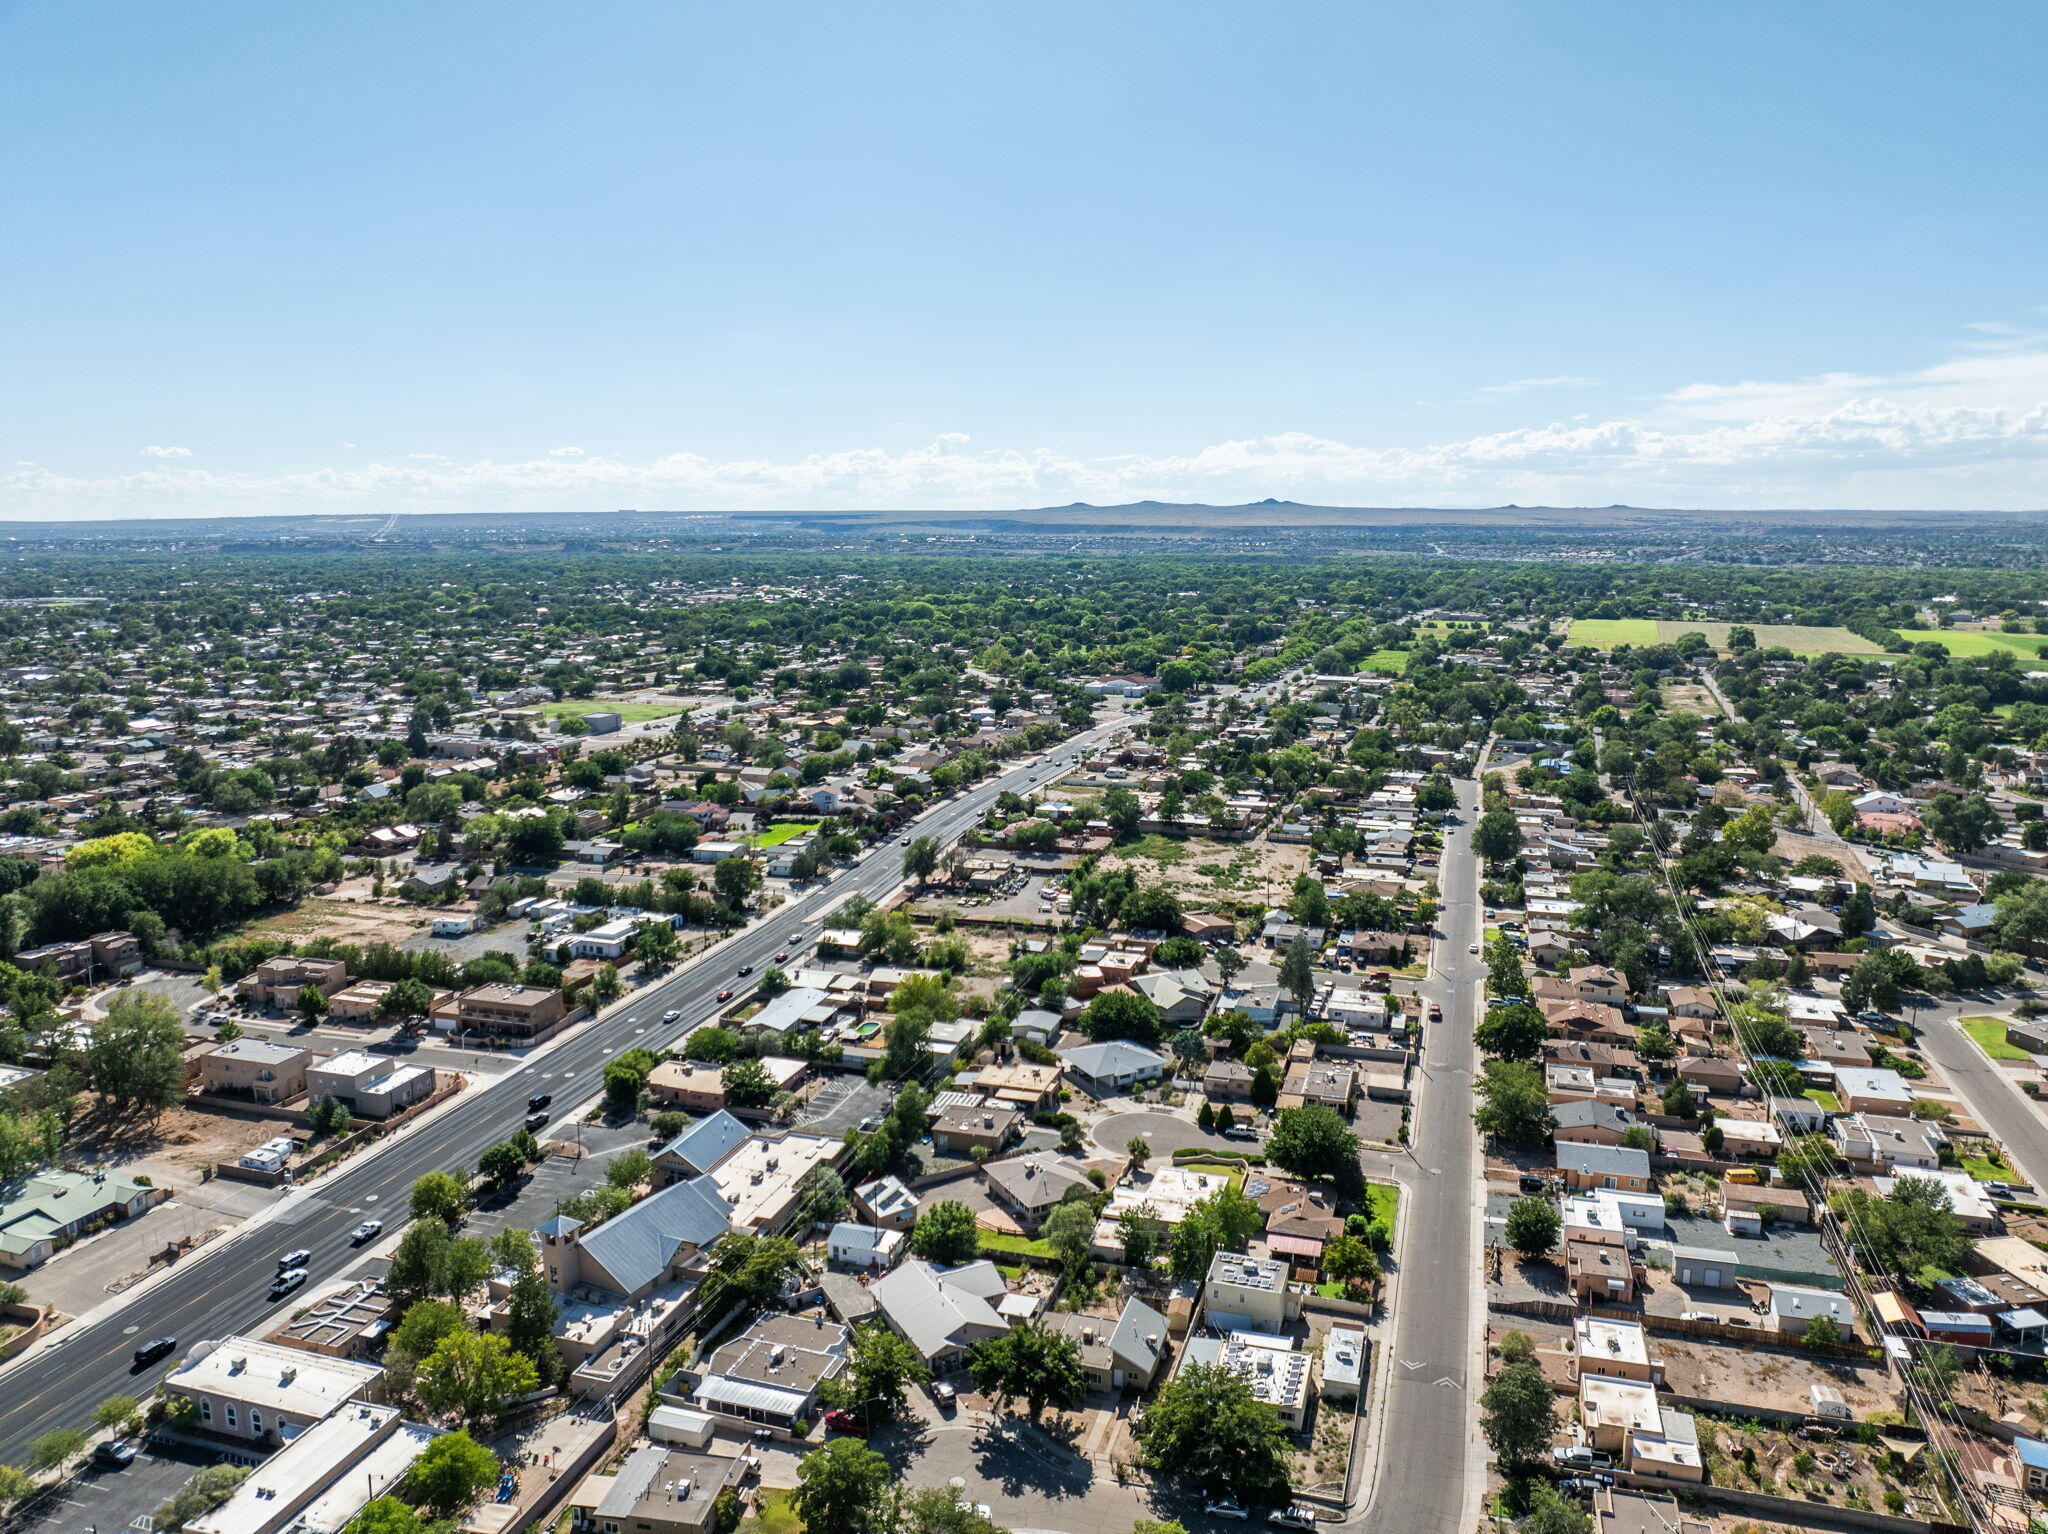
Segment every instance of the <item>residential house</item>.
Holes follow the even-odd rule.
[[[1054,1156],[1038,1153],[985,1163],[980,1175],[992,1199],[1029,1232],[1038,1229],[1055,1206],[1070,1198],[1091,1196],[1095,1191],[1093,1183],[1076,1166]]]
[[[919,1259],[909,1259],[874,1282],[869,1291],[889,1326],[913,1346],[934,1374],[949,1373],[963,1362],[967,1350],[977,1343],[1007,1331],[1009,1325],[995,1306],[1007,1295],[1007,1285],[993,1264],[984,1260],[946,1269]]]
[[[887,1270],[902,1255],[905,1239],[904,1232],[842,1221],[832,1227],[827,1239],[828,1256],[832,1263],[851,1268]]]
[[[1014,1109],[992,1104],[956,1104],[943,1109],[931,1124],[930,1133],[934,1149],[948,1155],[969,1156],[979,1151],[992,1156],[1005,1149],[1021,1132],[1025,1117]]]
[[[1604,1188],[1632,1192],[1647,1192],[1651,1189],[1652,1177],[1649,1152],[1629,1147],[1567,1142],[1556,1145],[1555,1160],[1568,1189]]]
[[[1071,1078],[1083,1089],[1098,1097],[1115,1095],[1162,1079],[1167,1071],[1165,1059],[1158,1052],[1127,1040],[1113,1040],[1086,1044],[1057,1052]]]
[[[706,1360],[699,1381],[690,1394],[691,1404],[724,1420],[789,1436],[795,1423],[812,1421],[819,1413],[819,1389],[845,1372],[851,1334],[848,1327],[822,1319],[770,1314],[757,1319],[746,1333],[716,1348]]]
[[[292,956],[277,956],[264,961],[236,984],[237,995],[257,1008],[288,1010],[295,1008],[300,991],[308,988],[319,991],[328,1001],[348,986],[347,966],[343,960]]]
[[[15,1179],[0,1187],[0,1267],[18,1272],[37,1267],[98,1221],[129,1219],[169,1196],[166,1189],[148,1186],[101,1167],[91,1173],[51,1169]]]
[[[1076,1345],[1089,1388],[1103,1391],[1148,1390],[1158,1375],[1170,1329],[1167,1318],[1135,1298],[1127,1300],[1114,1325],[1099,1316],[1065,1312],[1051,1312],[1040,1322],[1046,1330],[1071,1338]]]
[[[697,1452],[652,1442],[635,1448],[615,1475],[589,1475],[572,1498],[575,1534],[715,1534],[720,1526],[719,1501],[729,1489],[736,1491],[746,1472],[743,1460],[733,1456]]]
[[[1631,1129],[1648,1129],[1628,1106],[1615,1102],[1595,1099],[1562,1102],[1553,1105],[1552,1115],[1556,1122],[1553,1138],[1555,1142],[1620,1146]]]

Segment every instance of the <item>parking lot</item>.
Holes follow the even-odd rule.
[[[109,1469],[90,1464],[50,1498],[38,1504],[14,1525],[15,1534],[110,1534],[128,1527],[149,1528],[151,1515],[199,1469],[224,1461],[220,1453],[186,1446],[151,1443],[127,1469]]]
[[[858,1074],[830,1075],[810,1097],[796,1119],[796,1127],[806,1132],[821,1135],[837,1135],[869,1118],[885,1114],[894,1096],[893,1088],[868,1081]]]

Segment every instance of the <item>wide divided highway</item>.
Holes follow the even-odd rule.
[[[901,840],[916,834],[951,841],[978,820],[1001,792],[1024,792],[1049,774],[1051,763],[1101,743],[1128,727],[1122,717],[1097,725],[1046,754],[958,794],[875,848],[830,883],[782,906],[758,923],[622,1002],[507,1073],[473,1086],[428,1121],[291,1195],[276,1213],[193,1255],[131,1299],[0,1370],[0,1462],[20,1463],[30,1441],[55,1426],[85,1426],[95,1405],[111,1394],[146,1395],[192,1343],[257,1329],[292,1300],[270,1301],[266,1288],[281,1255],[302,1248],[313,1253],[307,1265],[313,1283],[332,1278],[359,1257],[348,1233],[365,1218],[383,1219],[388,1231],[403,1222],[411,1183],[429,1170],[468,1174],[481,1150],[514,1134],[524,1122],[529,1094],[551,1092],[563,1109],[587,1101],[600,1089],[604,1063],[631,1047],[667,1048],[719,1010],[718,991],[747,984],[734,978],[741,965],[759,969],[777,953],[812,938],[817,917],[855,893],[878,898],[901,883]],[[142,1369],[132,1363],[137,1344],[167,1334],[179,1338],[177,1353]]]

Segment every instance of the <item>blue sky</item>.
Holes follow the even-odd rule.
[[[642,4],[0,0],[0,517],[87,517],[327,510],[787,506],[1017,506],[1153,496],[1223,502],[1274,495],[1324,503],[2035,507],[2048,501],[2048,202],[2041,180],[2048,11],[2038,5],[1451,3]]]

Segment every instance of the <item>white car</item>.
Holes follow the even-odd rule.
[[[1474,942],[1468,945],[1468,953],[1477,955],[1481,950],[1481,944]]]
[[[1269,1512],[1266,1521],[1271,1525],[1290,1528],[1303,1529],[1313,1528],[1317,1522],[1312,1510],[1297,1506],[1291,1506]]]
[[[1205,1504],[1204,1510],[1207,1515],[1241,1521],[1248,1519],[1248,1513],[1244,1507],[1233,1501],[1211,1501]]]

